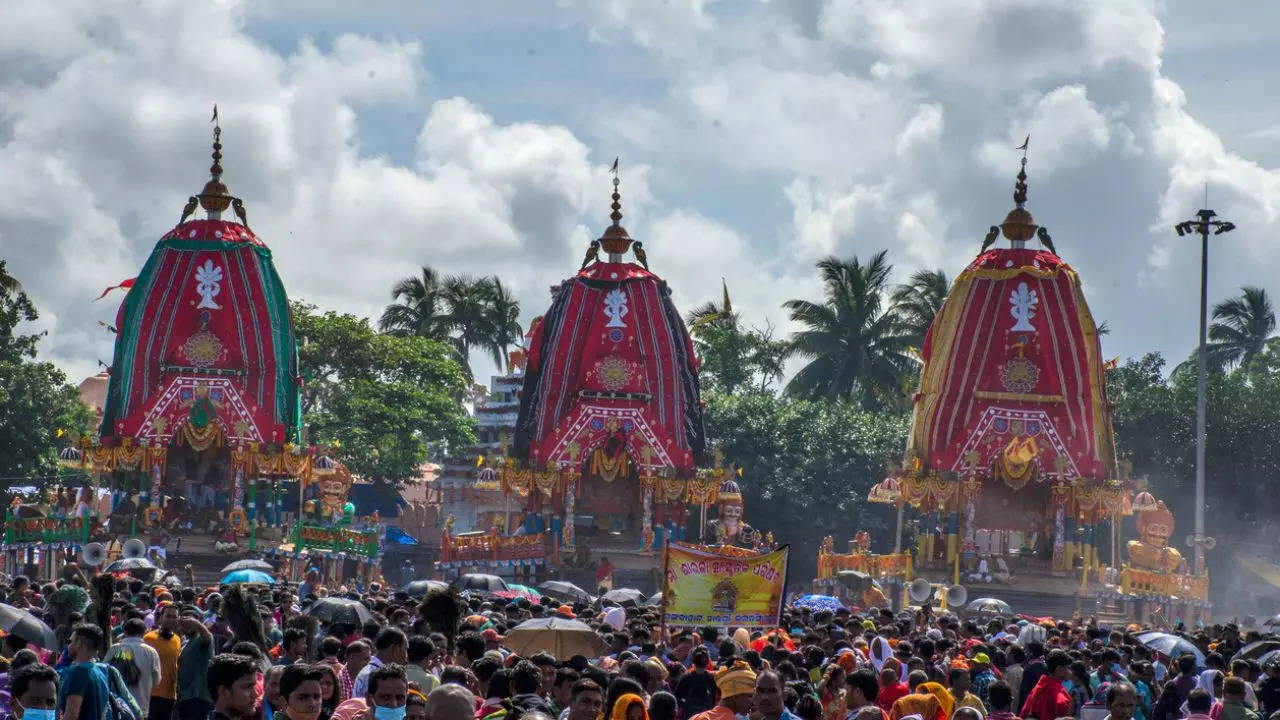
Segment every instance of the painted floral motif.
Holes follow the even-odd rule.
[[[610,391],[620,391],[630,383],[636,372],[636,365],[616,355],[610,355],[596,362],[592,372],[594,378],[603,389]]]
[[[221,267],[215,266],[211,259],[207,259],[201,266],[197,267],[195,275],[197,293],[202,297],[196,309],[222,309],[213,299],[220,293],[220,285],[223,278],[223,271]]]

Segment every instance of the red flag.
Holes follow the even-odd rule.
[[[106,288],[94,301],[100,300],[113,290],[122,288],[127,290],[133,287],[136,278],[130,278],[122,281],[120,284]]]

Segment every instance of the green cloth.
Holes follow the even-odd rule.
[[[186,642],[182,647],[179,658],[178,681],[178,701],[201,699],[213,704],[212,698],[209,692],[206,674],[212,655],[212,638],[203,634]]]

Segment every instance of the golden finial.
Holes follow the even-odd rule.
[[[620,181],[618,176],[619,158],[616,157],[610,171],[613,176],[612,182],[613,186],[611,212],[610,216],[612,223],[605,231],[599,240],[600,244],[610,256],[610,262],[618,262],[620,258],[612,256],[619,256],[627,252],[630,247],[632,240],[625,229],[619,224],[622,218],[619,189]]]
[[[229,208],[232,200],[227,187],[221,180],[223,169],[220,163],[222,156],[221,152],[222,146],[220,140],[221,130],[218,118],[218,111],[215,103],[210,122],[214,125],[213,134],[213,148],[212,157],[213,163],[210,168],[211,178],[204,186],[199,196],[201,207],[215,219],[217,215]]]
[[[1016,177],[1014,193],[1015,208],[1009,212],[1000,228],[1004,236],[1012,242],[1015,248],[1020,248],[1036,234],[1037,226],[1032,216],[1024,207],[1027,199],[1027,175],[1025,170],[1027,161],[1027,152],[1029,145],[1029,134],[1025,141],[1018,149],[1023,151],[1020,170]]]

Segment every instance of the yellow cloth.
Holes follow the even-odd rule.
[[[611,720],[627,720],[628,712],[629,708],[633,705],[638,705],[641,710],[643,720],[648,720],[648,715],[644,700],[640,696],[629,693],[620,696],[614,705],[611,715]]]
[[[161,679],[152,686],[151,696],[177,700],[177,686],[178,666],[181,643],[180,636],[174,633],[167,640],[161,636],[160,631],[156,630],[147,633],[143,638],[144,642],[156,650],[159,656],[161,669]]]
[[[730,667],[723,668],[715,674],[715,683],[723,698],[754,693],[756,674],[745,661],[739,660]]]
[[[954,708],[955,700],[949,691],[939,683],[933,682],[928,682],[921,685],[917,688],[917,692],[931,694],[937,699],[943,711],[945,717],[950,718]]]

